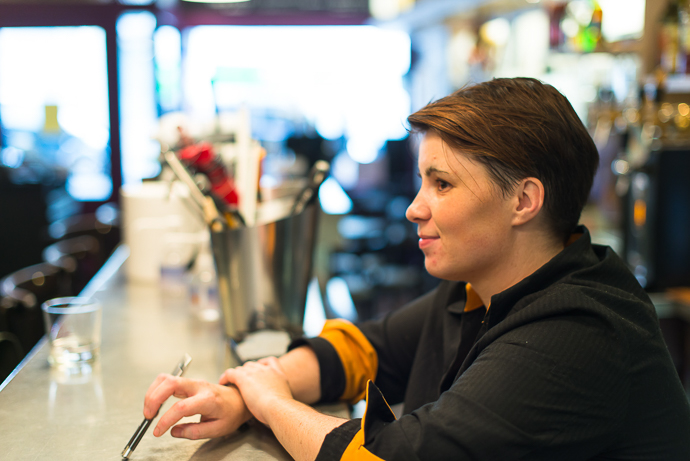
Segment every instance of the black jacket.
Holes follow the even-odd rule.
[[[626,267],[610,248],[591,244],[588,230],[581,228],[583,235],[528,278],[492,297],[489,312],[482,308],[465,312],[466,288],[464,283],[442,282],[437,289],[380,320],[357,325],[377,354],[376,386],[369,383],[364,421],[352,420],[329,433],[317,459],[452,460],[633,460],[690,461],[690,406],[661,335],[653,304]],[[304,340],[315,349],[321,366],[323,400],[334,400],[344,392],[346,373],[353,373],[353,365],[343,363],[342,345],[327,337]],[[404,414],[396,421],[382,396],[392,403],[404,401]]]

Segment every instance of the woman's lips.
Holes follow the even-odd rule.
[[[439,239],[439,237],[425,236],[420,236],[419,241],[419,248],[422,249],[426,248],[432,245]]]

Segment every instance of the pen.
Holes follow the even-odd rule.
[[[124,459],[128,459],[131,454],[137,446],[139,442],[148,429],[154,418],[150,419],[144,419],[131,438],[124,449],[121,454]],[[186,352],[184,356],[175,367],[171,373],[174,377],[180,377],[184,374],[192,359]]]

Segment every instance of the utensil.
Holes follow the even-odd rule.
[[[312,167],[309,172],[307,185],[297,194],[292,210],[290,214],[293,216],[302,212],[307,205],[311,202],[319,188],[330,172],[330,164],[326,161],[318,159]]]
[[[144,419],[135,432],[124,449],[121,454],[124,459],[128,459],[131,454],[137,446],[141,439],[147,431],[153,420],[153,419]],[[186,352],[182,359],[175,366],[171,374],[176,377],[181,377],[184,373],[193,359]]]
[[[184,183],[189,188],[192,199],[202,211],[206,223],[215,231],[221,231],[224,225],[224,223],[217,206],[212,197],[203,194],[187,169],[177,157],[173,151],[168,150],[163,153],[164,159],[178,179]]]

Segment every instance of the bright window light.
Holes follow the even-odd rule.
[[[406,136],[405,120],[410,110],[410,98],[403,85],[403,77],[410,67],[410,39],[406,32],[382,29],[372,26],[200,26],[189,30],[183,74],[185,106],[189,108],[191,117],[202,122],[213,118],[217,110],[233,110],[242,106],[306,118],[326,140],[342,137],[375,139],[380,145],[388,139],[400,139]]]
[[[22,150],[12,146],[10,146],[5,148],[0,151],[0,158],[4,166],[11,168],[17,168],[21,166],[24,160],[25,156],[25,152]]]
[[[9,145],[37,155],[47,164],[68,170],[67,189],[77,200],[107,200],[112,192],[108,154],[110,130],[105,30],[95,26],[73,27],[0,27],[0,120]]]
[[[339,214],[345,214],[351,211],[353,204],[350,198],[340,185],[333,177],[328,177],[319,188],[319,199],[323,210],[328,214],[334,215]]]
[[[313,278],[308,287],[307,292],[303,329],[305,336],[310,337],[318,336],[321,331],[326,320],[326,316],[317,278]]]
[[[357,322],[358,316],[350,291],[345,280],[339,277],[334,277],[327,282],[326,289],[328,302],[336,317],[348,320],[352,322]]]
[[[359,164],[352,159],[346,151],[342,151],[335,156],[332,162],[331,174],[332,174],[344,189],[350,189],[356,186],[359,179]]]
[[[112,184],[109,177],[103,174],[95,174],[89,171],[85,172],[76,171],[69,176],[66,187],[69,194],[77,200],[90,200],[93,196],[104,197],[109,197],[112,190]]]
[[[159,103],[163,112],[175,111],[180,109],[181,105],[181,52],[182,48],[181,41],[181,33],[177,28],[170,26],[162,26],[157,29],[154,34],[154,53],[156,77],[156,82],[158,89]]]
[[[369,164],[376,160],[379,152],[383,146],[383,141],[385,140],[376,139],[376,137],[367,137],[353,136],[347,143],[347,152],[352,159],[358,163],[363,164]]]
[[[481,28],[481,35],[486,41],[500,47],[506,44],[510,35],[510,24],[506,18],[496,18],[485,23]]]
[[[644,29],[645,9],[645,0],[599,0],[599,4],[602,10],[602,35],[606,41],[612,42],[624,39],[637,39],[641,37]]]
[[[117,26],[120,75],[120,123],[123,184],[139,183],[143,178],[154,177],[160,170],[160,164],[158,160],[160,145],[151,139],[158,126],[154,89],[154,69],[153,62],[154,50],[151,38],[156,26],[156,17],[149,12],[130,12],[122,15],[117,22]]]

